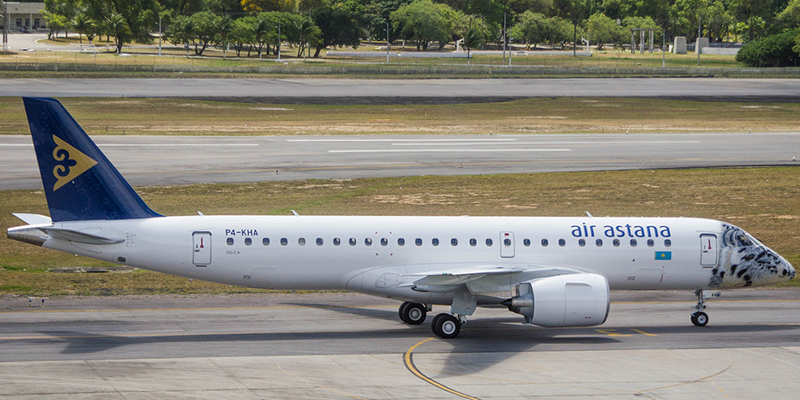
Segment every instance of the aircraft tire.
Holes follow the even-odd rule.
[[[409,303],[402,311],[404,315],[403,321],[411,325],[417,325],[422,324],[425,320],[427,316],[427,312],[426,308],[423,304],[417,303]]]
[[[460,332],[461,326],[459,319],[452,315],[442,313],[444,314],[439,314],[434,318],[432,326],[433,333],[442,338],[449,339],[457,337]]]
[[[699,311],[694,313],[691,316],[691,320],[694,325],[699,327],[703,327],[706,326],[709,321],[709,317],[708,316],[705,312]]]
[[[408,314],[407,314],[405,310],[408,306],[412,304],[412,303],[407,301],[405,302],[404,302],[399,306],[398,313],[400,320],[405,323],[410,324],[409,320],[406,319]]]

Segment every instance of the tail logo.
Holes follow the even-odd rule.
[[[53,140],[57,146],[53,151],[53,158],[57,164],[53,169],[53,174],[57,180],[52,191],[56,191],[64,185],[73,180],[97,164],[97,162],[53,134]]]

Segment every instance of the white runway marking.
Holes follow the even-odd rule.
[[[518,139],[510,138],[487,138],[463,139],[465,138],[431,139],[418,138],[416,139],[287,139],[286,142],[429,142],[433,143],[438,142],[516,142]]]
[[[129,144],[115,143],[113,144],[98,144],[99,147],[173,147],[177,146],[182,147],[255,147],[260,145],[256,143],[243,143],[239,144],[225,143],[169,143],[155,144],[157,143],[149,144],[145,143],[139,144]]]
[[[403,153],[426,152],[450,152],[454,153],[463,152],[569,152],[573,150],[569,149],[444,149],[438,148],[440,149],[385,149],[363,150],[354,149],[352,150],[328,150],[329,153]]]

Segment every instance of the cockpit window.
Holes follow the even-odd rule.
[[[753,246],[754,243],[751,241],[748,235],[744,234],[744,232],[739,232],[735,237],[738,246],[741,247],[746,247]]]

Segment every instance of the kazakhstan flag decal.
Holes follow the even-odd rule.
[[[671,260],[672,256],[672,255],[671,251],[662,251],[660,252],[655,252],[655,260]]]

